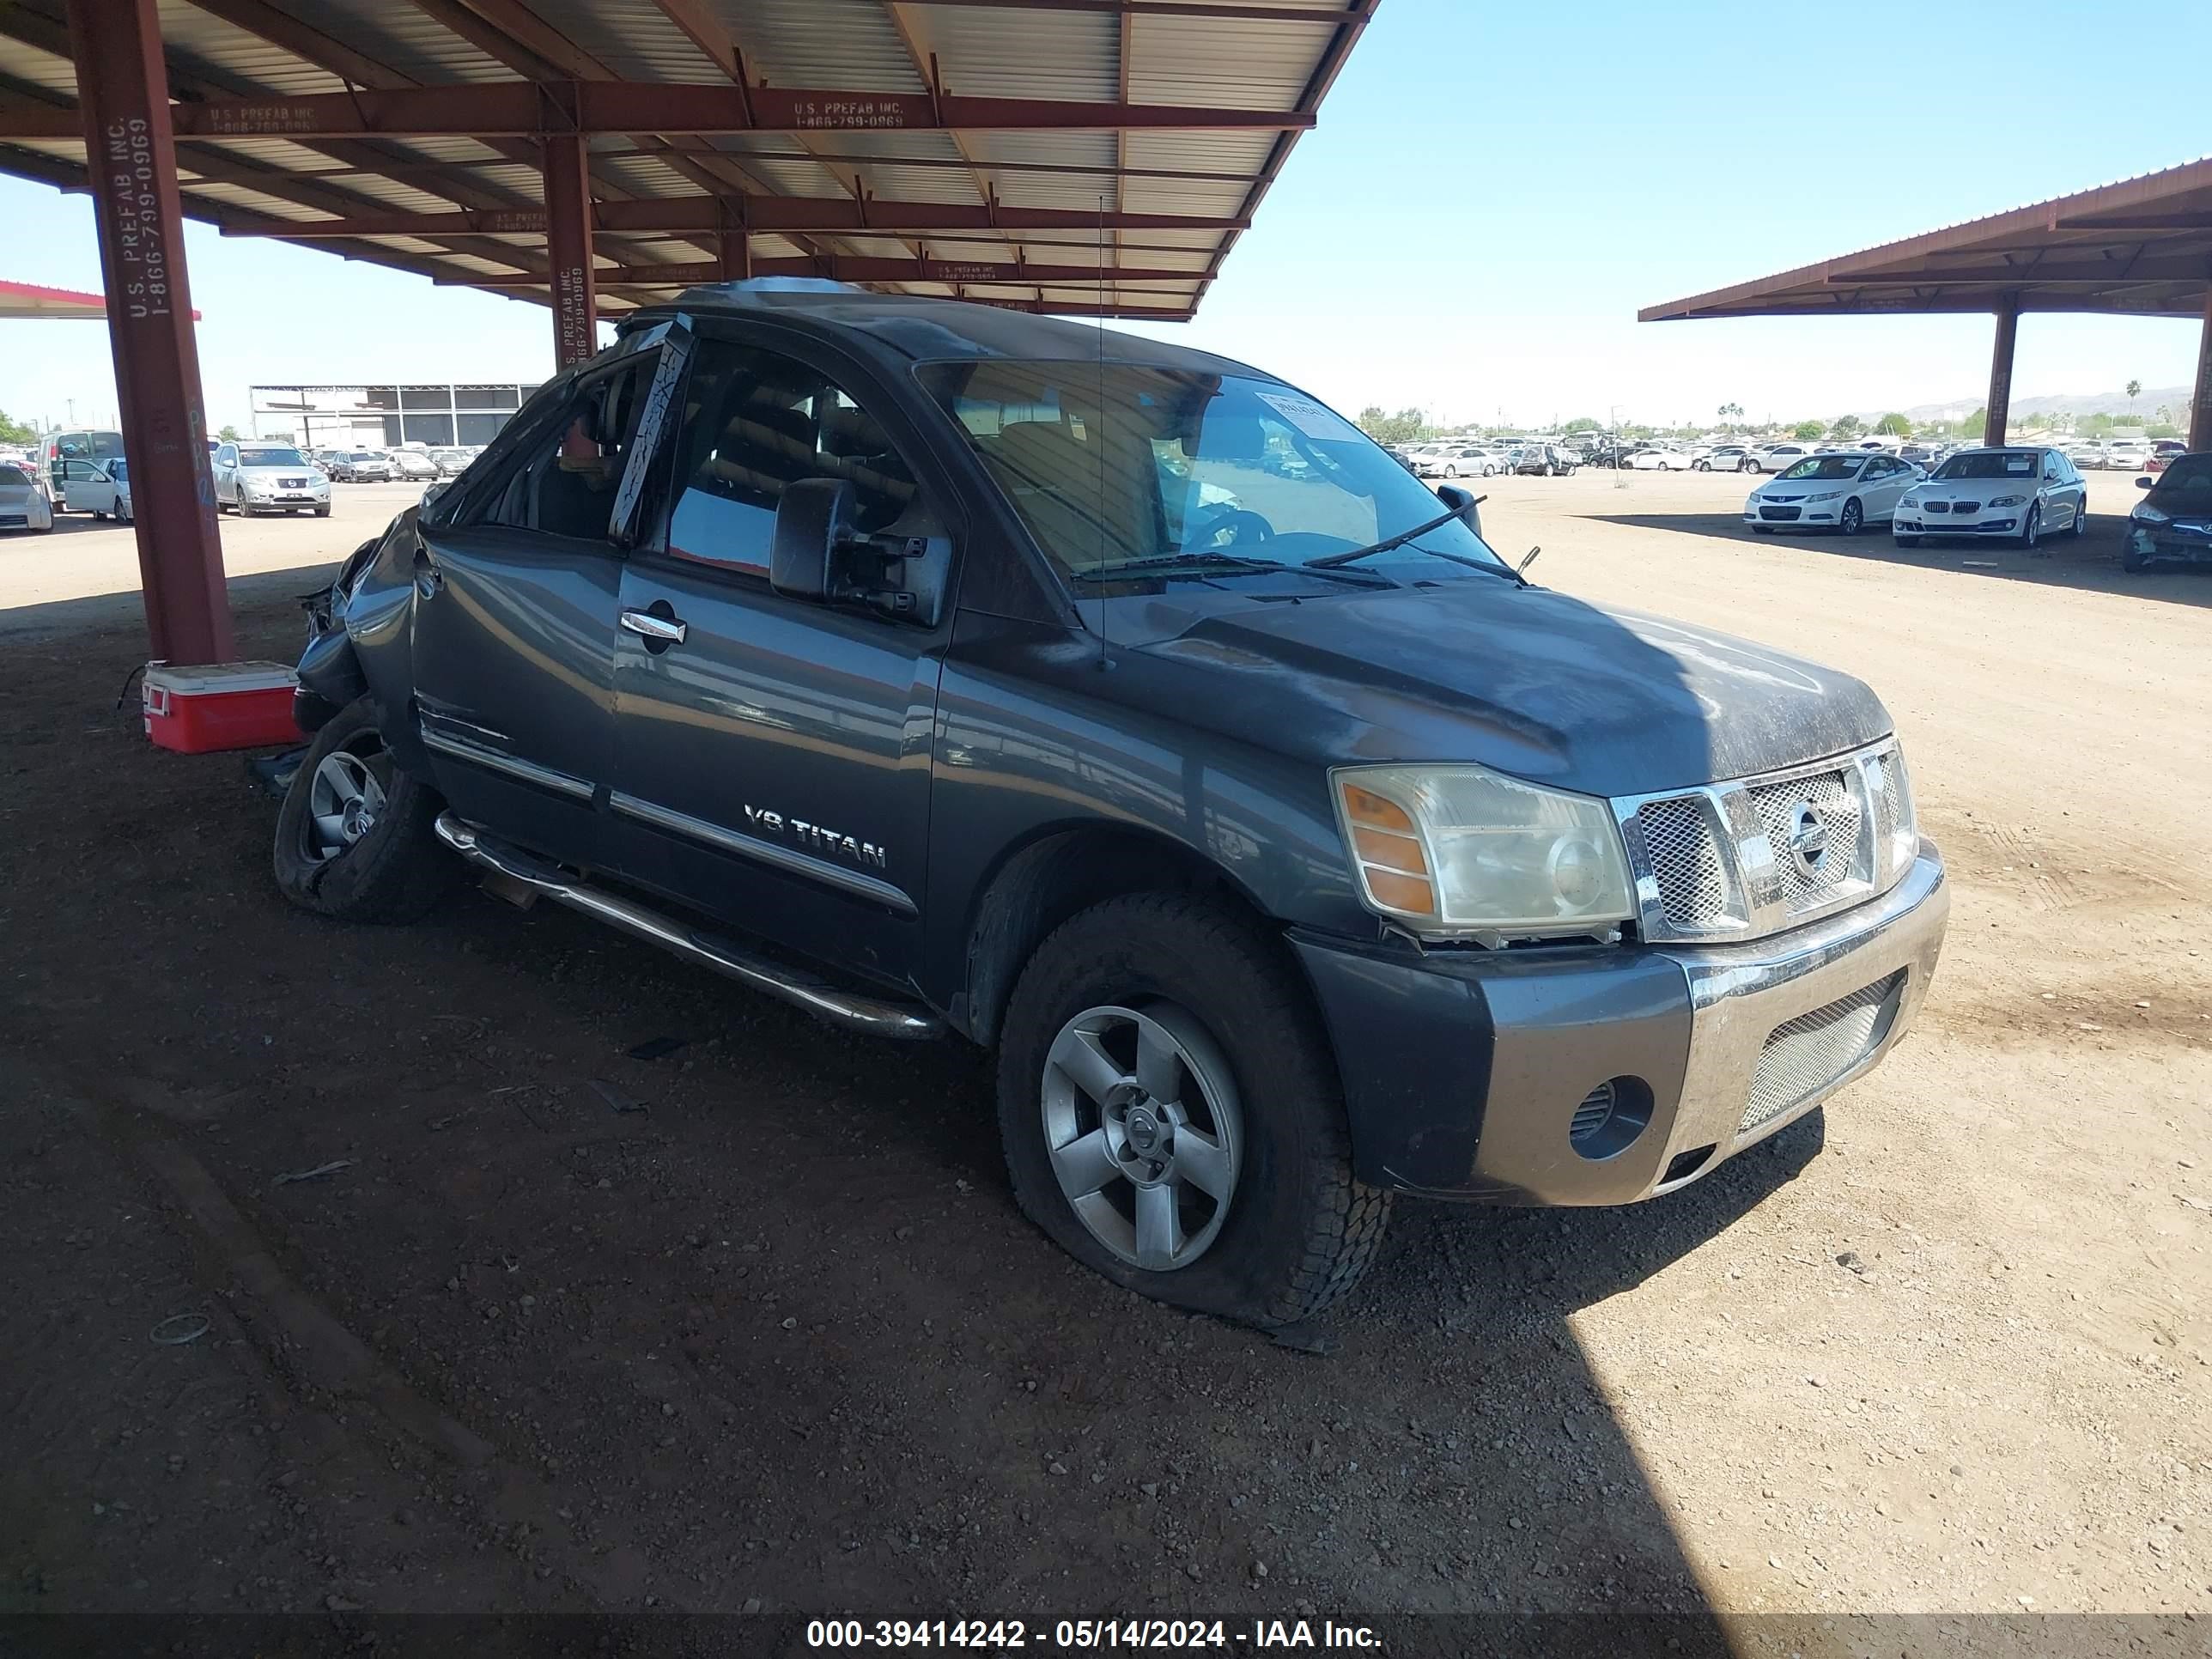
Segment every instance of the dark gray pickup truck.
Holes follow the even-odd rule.
[[[1188,349],[999,309],[842,289],[740,283],[626,318],[617,345],[547,385],[463,475],[356,553],[313,617],[297,701],[313,744],[281,811],[274,862],[287,896],[325,915],[373,921],[422,915],[472,866],[500,896],[564,903],[851,1029],[896,1039],[956,1035],[997,1050],[997,1109],[1018,1202],[1074,1256],[1147,1295],[1264,1325],[1304,1319],[1345,1291],[1374,1255],[1394,1192],[1537,1205],[1626,1203],[1674,1190],[1801,1116],[1895,1043],[1928,989],[1948,908],[1941,861],[1921,836],[1890,717],[1860,682],[1751,643],[1534,586],[1482,540],[1473,497],[1426,489],[1340,416],[1268,374]]]

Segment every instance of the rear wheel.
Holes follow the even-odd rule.
[[[273,856],[275,878],[283,895],[301,908],[347,921],[410,921],[425,914],[451,888],[464,867],[435,836],[433,826],[442,803],[428,786],[398,768],[386,748],[371,702],[364,696],[338,713],[321,728],[293,777],[278,814]]]
[[[1073,1256],[1117,1284],[1157,1299],[1261,1326],[1289,1324],[1317,1314],[1358,1282],[1382,1236],[1391,1199],[1354,1177],[1338,1073],[1310,1001],[1273,940],[1248,918],[1201,898],[1158,892],[1111,899],[1073,918],[1043,942],[1025,968],[1007,1010],[998,1066],[999,1116],[1015,1196],[1024,1213]]]
[[[1738,471],[1743,473],[1755,473],[1760,470],[1758,463],[1754,459],[1747,459],[1739,465]]]

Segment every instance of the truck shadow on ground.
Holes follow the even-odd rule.
[[[2081,539],[2063,536],[2045,541],[2036,555],[2008,543],[1931,539],[1913,549],[1898,548],[1885,527],[1850,538],[1837,533],[1805,532],[1758,536],[1745,528],[1739,514],[1589,514],[1589,520],[1745,543],[1759,549],[1947,570],[2037,586],[2117,594],[2196,607],[2212,607],[2212,565],[2193,567],[2157,566],[2141,573],[2124,572],[2119,564],[2124,519],[2093,514]]]

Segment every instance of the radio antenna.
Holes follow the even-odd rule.
[[[1106,516],[1107,497],[1106,464],[1107,425],[1104,405],[1104,325],[1107,305],[1105,199],[1103,194],[1098,198],[1097,252],[1098,313],[1096,319],[1096,346],[1094,418],[1097,427],[1095,438],[1098,478],[1097,523],[1102,578],[1109,551]],[[1111,669],[1107,628],[1109,598],[1105,581],[1099,581],[1099,656],[1097,666],[1101,672]]]

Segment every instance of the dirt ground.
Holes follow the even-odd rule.
[[[0,1622],[0,1650],[167,1651],[181,1631],[399,1650],[383,1613],[719,1614],[714,1651],[804,1650],[797,1619],[1185,1617],[1389,1620],[1401,1650],[1513,1646],[1515,1614],[1668,1615],[1667,1640],[1754,1651],[2203,1650],[2212,1577],[2212,966],[2210,574],[2124,577],[2114,562],[2129,479],[2096,477],[2093,532],[2054,555],[1742,534],[1738,479],[1604,473],[1493,482],[1485,525],[1509,556],[1542,543],[1537,580],[1764,638],[1863,675],[1893,708],[1955,887],[1954,931],[1922,1024],[1885,1066],[1801,1127],[1674,1197],[1628,1211],[1537,1213],[1402,1205],[1385,1255],[1316,1355],[1132,1299],[1073,1267],[1015,1214],[994,1140],[985,1064],[961,1047],[872,1047],[544,906],[524,915],[471,892],[411,930],[343,929],[286,908],[266,872],[274,807],[231,756],[186,759],[145,745],[114,693],[143,648],[122,532],[87,528],[0,544],[0,1182],[9,1310],[0,1395],[0,1614],[201,1615],[200,1626]],[[289,657],[303,589],[390,508],[361,489],[331,521],[233,526],[244,654]],[[620,1647],[702,1627],[651,1621],[531,1628]]]

